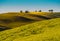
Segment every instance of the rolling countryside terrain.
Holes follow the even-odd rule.
[[[46,12],[35,12],[37,13],[33,12],[27,13],[22,12],[24,13],[16,12],[8,12],[10,13],[6,13],[0,14],[0,27],[1,29],[5,29],[6,28],[7,29],[9,29],[17,27],[31,23],[38,21],[49,19],[51,18],[47,16],[44,16],[48,14]],[[39,15],[37,14],[39,13]],[[3,28],[1,28],[2,26]],[[5,28],[4,28],[4,27],[5,27]]]
[[[60,12],[51,12],[53,13],[49,12],[31,12],[25,13],[27,12],[10,12],[6,13],[0,14],[0,41],[60,41]]]
[[[55,18],[57,19],[54,19],[42,21],[37,22],[23,26],[16,28],[4,31],[0,32],[0,41],[18,41],[16,40],[21,41],[44,41],[42,40],[47,41],[60,41],[60,21],[59,23],[60,19],[60,18]]]

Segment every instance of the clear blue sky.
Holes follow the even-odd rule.
[[[36,10],[40,10],[41,9],[43,11],[48,11],[49,9],[53,9],[54,11],[58,11],[59,13],[60,9],[60,0],[0,0],[0,12],[6,12],[13,11],[17,11],[24,10],[22,11],[27,10],[33,11]]]

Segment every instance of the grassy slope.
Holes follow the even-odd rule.
[[[56,19],[47,20],[34,23],[23,26],[9,30],[4,31],[0,32],[0,41],[60,41],[60,21],[59,23],[60,19],[60,18],[56,18]]]
[[[29,12],[29,13],[24,13],[24,12],[23,13],[19,13],[19,12],[9,12],[9,13],[3,13],[3,14],[0,14],[0,17],[2,17],[4,20],[5,18],[9,18],[10,19],[11,17],[13,17],[13,16],[23,16],[23,17],[27,17],[27,14],[29,17],[34,17],[29,15],[29,14],[34,14],[34,15],[46,15],[49,14],[49,12]],[[1,18],[0,19],[1,19]]]
[[[16,20],[15,22],[15,18],[14,20],[15,16],[23,17],[26,16],[26,18],[31,16],[26,15],[23,13],[21,13],[23,14],[14,12],[12,13],[5,13],[7,14],[3,13],[5,14],[0,14],[0,21],[3,19],[7,19],[13,21],[13,22],[8,23],[0,22],[0,25],[10,27],[17,27],[25,24],[32,23],[30,22],[25,22],[23,21],[25,20],[21,21]]]
[[[48,13],[45,12],[30,12],[30,13],[9,12],[9,13],[0,14],[0,25],[5,26],[5,27],[15,28],[15,27],[18,27],[22,25],[28,24],[34,22],[34,21],[27,21],[27,22],[24,22],[24,20],[23,21],[22,20],[21,21],[19,20],[19,22],[16,17],[23,17],[29,19],[37,21],[36,20],[44,20],[43,18],[38,18],[38,17],[34,16],[33,15],[38,15],[39,14],[39,15],[45,15],[46,14],[47,15]],[[7,23],[1,20],[8,20],[8,22]],[[33,14],[33,15],[32,14]],[[16,21],[15,21],[16,20]],[[1,21],[2,21],[2,22]]]

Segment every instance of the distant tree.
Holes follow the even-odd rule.
[[[37,12],[37,10],[34,11]]]
[[[21,9],[20,13],[24,12],[22,11]]]
[[[40,9],[39,12],[42,12]]]
[[[29,11],[25,11],[25,13],[29,13]]]
[[[53,12],[53,9],[52,9],[50,10],[49,11],[49,12]]]

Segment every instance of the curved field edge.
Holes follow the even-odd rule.
[[[60,39],[60,31],[59,33],[60,29],[60,21],[59,23],[60,19],[60,18],[55,18],[57,19],[54,19],[42,21],[37,22],[23,26],[9,30],[4,31],[0,32],[0,41],[14,41],[12,40],[17,41],[17,40],[20,41],[44,41],[42,40],[47,41],[58,41],[56,40],[60,41],[59,37]],[[55,38],[56,38],[56,39],[55,40]]]
[[[23,12],[22,13],[20,12],[6,12],[8,13],[4,13],[0,14],[0,25],[1,29],[0,30],[2,31],[7,29],[3,29],[5,28],[9,29],[22,26],[25,25],[38,21],[47,20],[48,19],[60,17],[60,12],[52,12],[54,13],[46,12],[31,12],[27,13]],[[2,29],[4,30],[1,30]]]
[[[8,13],[2,13],[2,14],[0,14],[0,27],[4,26],[5,28],[9,28],[10,29],[11,28],[19,27],[23,25],[29,24],[39,20],[40,21],[40,20],[44,20],[45,18],[41,18],[41,15],[38,16],[38,13],[37,12],[29,12],[29,13],[24,13],[24,12],[23,13],[20,13],[20,12],[8,12]],[[48,14],[44,12],[39,12],[39,14],[42,14],[43,16],[45,14]],[[35,14],[34,13],[35,13]],[[49,14],[49,13],[48,13]],[[2,31],[3,31],[3,30]]]

